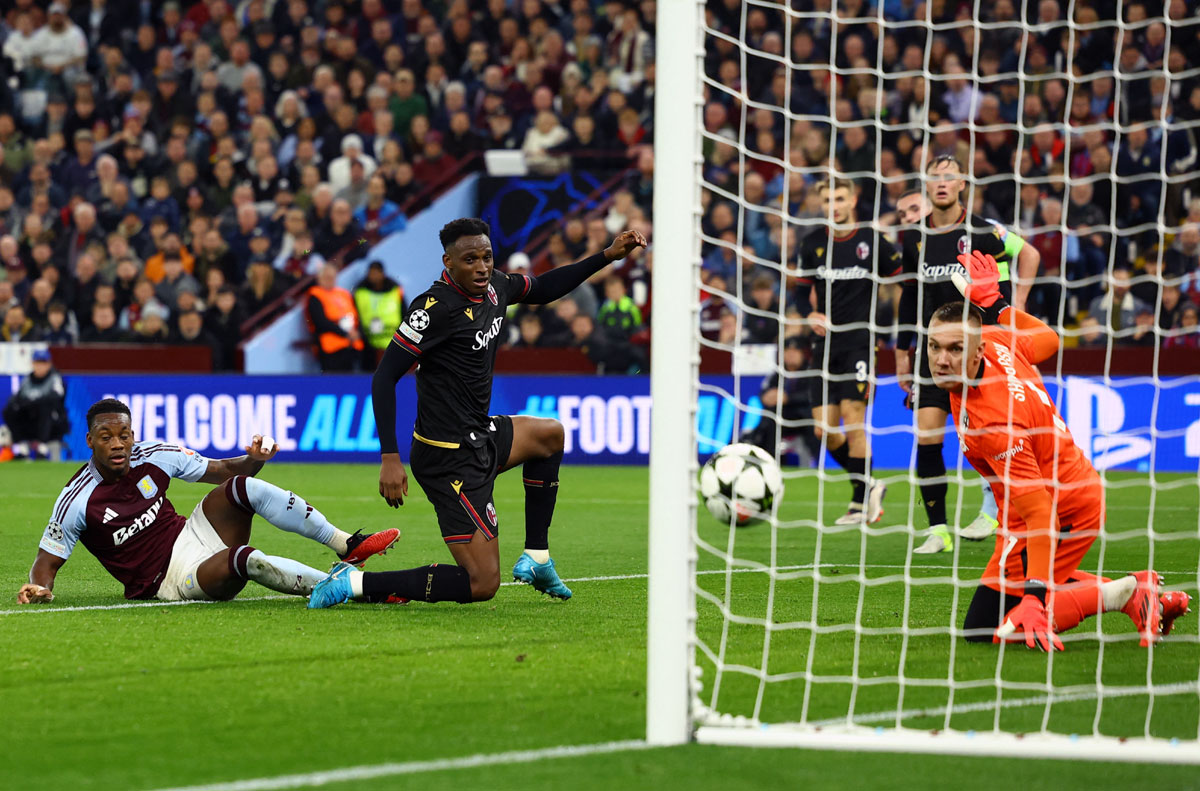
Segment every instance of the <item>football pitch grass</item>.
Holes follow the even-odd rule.
[[[327,788],[699,788],[931,788],[968,783],[975,788],[1092,789],[1149,781],[1160,789],[1200,788],[1198,767],[1034,761],[708,747],[638,749],[644,736],[647,472],[644,468],[564,467],[551,549],[576,596],[562,603],[510,583],[484,605],[347,605],[320,612],[251,584],[234,603],[172,605],[124,602],[119,587],[82,547],[60,573],[53,605],[15,605],[54,498],[76,465],[10,463],[0,466],[0,582],[7,592],[0,612],[0,702],[8,732],[0,752],[0,789]],[[919,631],[959,623],[991,543],[963,543],[957,551],[959,587],[950,584],[954,555],[915,556],[906,572],[919,584],[903,591],[909,534],[900,527],[909,519],[908,486],[892,484],[881,530],[819,533],[799,521],[815,518],[816,482],[791,480],[780,517],[797,525],[773,531],[762,525],[735,531],[733,555],[786,569],[773,582],[761,572],[728,573],[720,557],[700,552],[701,588],[728,602],[735,620],[724,634],[716,605],[698,602],[698,632],[725,660],[716,707],[731,714],[754,714],[761,671],[768,598],[773,628],[759,715],[765,722],[807,719],[891,725],[899,708],[911,728],[992,729],[1032,732],[1092,733],[1196,739],[1200,658],[1194,613],[1152,654],[1137,646],[1127,617],[1111,613],[1098,621],[1109,642],[1099,642],[1093,618],[1054,660],[1023,647],[999,649]],[[1112,574],[1145,568],[1150,552],[1169,585],[1195,593],[1200,550],[1196,477],[1156,476],[1163,487],[1151,501],[1147,476],[1115,475],[1108,494],[1109,540],[1095,546],[1082,567]],[[377,498],[375,466],[270,464],[261,476],[301,494],[345,530],[402,527],[401,543],[367,569],[395,569],[449,559],[416,483],[399,513]],[[524,495],[514,472],[497,481],[502,573],[521,549]],[[253,545],[325,569],[333,559],[327,549],[256,520]],[[1097,703],[1095,686],[1138,687],[1149,679],[1168,695],[1121,694]],[[169,494],[184,515],[210,487],[175,482]],[[824,519],[830,522],[845,507],[846,484],[826,483]],[[701,514],[701,538],[725,551],[728,532]],[[1067,701],[1045,704],[1046,680],[1077,690]],[[610,745],[588,756],[537,752],[572,745]],[[704,658],[703,699],[712,703],[717,673]],[[859,611],[865,632],[810,630],[853,622]],[[844,680],[855,666],[863,684],[854,697]],[[962,512],[973,515],[978,495],[968,490]],[[807,672],[819,680],[810,687],[786,674]],[[1011,685],[999,700],[991,680],[998,676]],[[896,628],[903,623],[918,633],[905,639]],[[295,780],[233,784],[288,775]],[[950,670],[960,689],[947,693]]]

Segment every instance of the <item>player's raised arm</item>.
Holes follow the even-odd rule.
[[[232,477],[239,475],[254,477],[267,461],[274,457],[278,451],[278,447],[272,439],[257,434],[252,437],[250,445],[243,447],[247,455],[224,459],[207,459],[207,468],[198,480],[203,483],[220,484]],[[188,480],[186,475],[177,476]]]
[[[1032,244],[1024,243],[1016,254],[1016,268],[1013,292],[1013,307],[1023,311],[1029,294],[1040,267],[1041,259],[1040,253]]]
[[[1059,351],[1061,344],[1058,333],[1036,317],[1010,306],[1001,312],[998,323],[1004,327],[1010,327],[1017,336],[1017,347],[1029,362],[1037,364],[1053,356]]]
[[[624,258],[638,247],[645,247],[648,242],[642,233],[634,230],[626,230],[619,234],[605,250],[576,263],[556,268],[537,277],[530,278],[531,282],[528,292],[521,301],[530,304],[548,304],[568,294],[590,277],[611,263]]]
[[[1060,347],[1059,336],[1054,330],[1035,317],[1013,306],[1003,306],[999,311],[998,324],[1012,329],[1017,338],[1016,344],[1028,361],[1036,364],[1054,355]],[[957,259],[967,270],[968,276],[953,275],[953,282],[966,299],[984,309],[999,307],[996,303],[1001,300],[998,269],[994,257],[979,251],[961,255]],[[1024,249],[1031,248],[1027,244]]]

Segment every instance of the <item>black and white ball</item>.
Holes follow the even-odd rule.
[[[759,447],[745,443],[736,443],[724,447],[707,461],[700,471],[700,497],[714,518],[723,523],[744,526],[761,519],[769,517],[782,497],[784,490],[781,471],[774,458]]]

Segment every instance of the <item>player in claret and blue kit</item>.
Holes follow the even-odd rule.
[[[427,291],[415,298],[376,370],[372,385],[373,406],[381,445],[380,494],[391,507],[399,507],[408,492],[407,474],[397,451],[395,385],[402,376],[416,363],[417,412],[410,454],[412,470],[435,511],[443,539],[456,564],[433,564],[399,571],[362,574],[346,563],[335,564],[330,576],[315,587],[308,604],[312,608],[330,607],[354,597],[374,601],[405,600],[471,602],[492,599],[500,584],[497,516],[492,494],[497,474],[521,465],[525,490],[525,549],[513,568],[513,578],[551,596],[565,600],[573,594],[559,577],[548,551],[548,532],[555,507],[564,442],[563,426],[557,420],[522,416],[492,416],[488,413],[499,334],[510,303],[544,304],[563,297],[606,266],[648,242],[639,231],[621,232],[607,249],[584,260],[535,277],[494,271],[489,226],[480,219],[465,218],[452,221],[441,230],[444,272]]]
[[[254,477],[278,449],[256,434],[243,457],[211,460],[175,444],[135,441],[127,405],[113,398],[93,403],[86,417],[91,458],[67,483],[55,503],[27,583],[17,591],[18,604],[52,602],[56,574],[81,542],[124,587],[127,599],[189,600],[194,599],[228,600],[238,595],[249,579],[281,593],[306,596],[325,574],[293,560],[266,554],[249,545],[252,518],[256,513],[278,528],[324,543],[349,564],[362,564],[371,555],[384,552],[399,538],[395,528],[368,535],[344,533],[297,495]],[[185,520],[165,496],[172,479],[221,485],[206,496]]]
[[[985,326],[984,314],[1001,300],[996,259],[978,250],[958,258],[971,279],[955,278],[970,303],[947,303],[934,312],[928,325],[927,356],[935,385],[946,393],[965,457],[993,488],[999,507],[999,524],[994,551],[966,614],[964,630],[967,641],[1023,639],[1029,647],[1063,650],[1059,635],[1099,612],[1122,611],[1136,624],[1142,646],[1157,642],[1188,609],[1189,595],[1180,591],[1160,592],[1160,576],[1150,569],[1113,580],[1083,572],[1078,566],[1103,528],[1105,517],[1103,482],[1072,437],[1044,387],[1036,364],[1058,353],[1058,334],[1038,319],[1012,307],[1001,308],[996,325]]]

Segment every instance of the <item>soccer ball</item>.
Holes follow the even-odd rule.
[[[722,448],[705,463],[700,472],[700,497],[713,517],[723,523],[745,526],[770,515],[776,502],[782,497],[784,488],[780,469],[774,458],[759,447],[745,443],[735,443]]]

